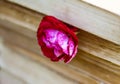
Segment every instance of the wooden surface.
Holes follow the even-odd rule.
[[[0,67],[2,67],[4,76],[8,77],[11,76],[12,78],[16,77],[18,78],[12,81],[18,81],[22,82],[22,81],[28,84],[32,84],[37,83],[35,84],[44,83],[42,84],[50,83],[55,84],[57,83],[74,84],[119,84],[120,76],[120,45],[114,43],[103,39],[80,29],[80,33],[77,35],[79,39],[79,47],[77,55],[69,64],[59,63],[55,63],[46,58],[41,54],[36,38],[36,33],[38,25],[41,19],[44,15],[34,11],[17,5],[12,3],[1,1],[0,2],[0,37],[2,37],[2,41],[0,43]],[[57,80],[51,80],[54,79],[57,78]],[[5,75],[7,73],[9,76]],[[48,75],[43,75],[46,74]]]
[[[2,69],[0,72],[0,84],[27,84],[27,83],[14,75],[10,73],[5,70]]]
[[[82,0],[89,3],[90,4],[94,5],[103,9],[107,11],[111,11],[110,12],[120,16],[120,1],[118,0],[101,0],[103,1],[99,0]]]
[[[49,84],[47,83],[52,84],[61,84],[65,83],[66,84],[73,84],[73,81],[74,83],[75,84],[76,84],[73,80],[70,80],[63,77],[59,75],[53,71],[48,69],[44,66],[39,63],[35,62],[35,61],[25,57],[25,55],[23,55],[16,53],[12,50],[7,49],[7,47],[3,47],[2,45],[2,55],[0,61],[1,59],[1,67],[6,70],[13,74],[14,74],[18,77],[27,82],[27,84]]]
[[[1,8],[0,13],[1,11],[0,17],[1,31],[2,31],[1,34],[3,34],[7,39],[11,39],[8,37],[14,37],[16,38],[16,44],[17,43],[23,42],[23,41],[19,39],[17,39],[20,35],[19,34],[22,34],[26,36],[32,38],[30,39],[35,39],[31,42],[29,42],[31,48],[32,46],[32,43],[36,43],[36,47],[34,44],[33,46],[36,50],[33,49],[33,51],[37,52],[36,51],[38,48],[36,40],[36,36],[37,26],[38,26],[41,19],[44,15],[33,12],[35,13],[32,13],[32,12],[18,6],[11,4],[5,3],[1,3]],[[120,46],[100,38],[93,35],[84,31],[80,30],[80,33],[78,34],[79,42],[79,49],[80,49],[95,56],[111,62],[118,65],[120,64],[120,56],[119,58],[120,52]],[[23,38],[26,38],[21,36],[22,37],[20,38],[25,40],[24,42],[26,43],[19,45],[22,45],[27,48],[27,47],[30,47],[26,45],[23,44],[26,44],[29,44],[25,42],[27,41],[28,40]],[[14,35],[11,31],[10,33],[11,29],[19,33],[15,36]],[[9,30],[7,33],[9,33],[9,36],[6,36],[5,33],[6,33],[5,31],[6,29],[10,29]],[[2,24],[3,25],[6,27],[7,28],[4,28],[2,28]],[[11,42],[15,42],[15,41],[10,40]],[[5,25],[6,23],[7,21],[7,25]],[[24,14],[24,18],[23,16]]]
[[[73,25],[81,29],[89,32],[105,39],[113,42],[117,44],[120,44],[120,23],[120,16],[117,15],[110,12],[106,11],[102,9],[87,3],[82,0],[50,0],[35,0],[37,1],[29,0],[7,0],[13,3],[15,3],[23,6],[24,7],[31,9],[35,11],[49,15],[51,15],[55,16],[61,20],[68,23]]]
[[[71,63],[66,65],[61,63],[60,64],[58,63],[50,62],[49,59],[43,58],[42,56],[34,54],[34,53],[27,51],[23,50],[25,49],[39,52],[38,48],[37,50],[33,47],[28,47],[28,48],[22,45],[19,45],[22,43],[12,42],[11,41],[6,39],[6,43],[11,45],[12,46],[8,47],[10,49],[6,49],[7,46],[6,45],[4,50],[2,47],[2,49],[5,55],[6,54],[8,53],[9,54],[5,56],[4,54],[1,59],[2,60],[3,60],[1,67],[8,70],[8,71],[13,72],[11,73],[26,80],[30,83],[30,82],[26,79],[31,78],[35,76],[33,75],[35,73],[37,74],[41,72],[37,71],[36,73],[36,71],[30,72],[29,66],[32,64],[28,65],[29,63],[26,63],[26,62],[19,66],[21,66],[20,68],[17,64],[18,63],[20,62],[24,59],[26,59],[26,56],[32,59],[30,62],[31,63],[34,63],[34,59],[35,60],[37,61],[36,65],[39,66],[40,64],[44,64],[44,66],[49,68],[53,70],[52,71],[59,73],[63,75],[62,77],[66,76],[65,77],[65,78],[76,81],[77,83],[90,84],[102,83],[107,84],[111,83],[112,84],[119,84],[120,75],[119,74],[119,67],[115,66],[108,62],[98,58],[94,58],[94,56],[80,50],[79,51],[78,55],[76,57]],[[17,57],[15,53],[15,57],[13,57],[13,56],[15,52],[18,52],[17,56],[18,55],[20,56],[21,60],[16,58],[16,60],[12,59],[14,58]],[[32,75],[26,76],[26,78],[22,77],[28,72],[33,73],[33,74]],[[30,40],[26,38],[28,44],[26,45],[32,45],[28,43],[33,40],[32,39]],[[24,37],[22,37],[23,39],[20,39],[18,36],[17,38],[23,41],[24,42]],[[13,32],[11,33],[15,36],[18,34]],[[16,65],[11,64],[11,60],[14,64],[15,62]],[[110,79],[114,77],[114,80],[112,80]],[[12,38],[10,34],[9,33],[10,38]],[[18,71],[19,71],[18,74],[15,72]],[[38,64],[37,65],[38,61],[40,63]],[[10,50],[12,47],[12,51]],[[28,71],[24,71],[24,69],[26,70]],[[32,44],[35,45],[35,43]],[[19,47],[16,47],[17,45]],[[22,54],[22,55],[20,54],[21,52]],[[10,65],[11,67],[11,68],[9,67]],[[35,80],[31,81],[34,82],[34,81]],[[28,49],[31,48],[33,49]],[[20,61],[15,61],[18,60]],[[16,46],[14,46],[15,44]],[[9,61],[10,59],[10,63]],[[28,64],[26,65],[24,64]],[[36,79],[35,81],[37,81]],[[19,48],[20,47],[22,48]],[[7,52],[8,51],[10,52]],[[25,67],[27,68],[24,68]],[[35,70],[35,67],[34,68]],[[70,74],[71,73],[73,74]]]

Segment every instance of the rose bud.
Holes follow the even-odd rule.
[[[37,32],[37,36],[38,42],[41,47],[41,49],[44,55],[49,58],[53,61],[57,61],[64,60],[65,63],[67,63],[71,61],[75,56],[77,52],[78,43],[78,39],[74,32],[78,29],[74,27],[64,23],[52,16],[45,16],[42,20],[40,24]]]

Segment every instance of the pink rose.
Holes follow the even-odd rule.
[[[78,43],[78,39],[75,34],[74,31],[76,31],[77,28],[74,27],[64,23],[55,18],[56,17],[50,16],[45,16],[41,22],[38,29],[37,33],[37,37],[39,45],[41,46],[41,49],[44,55],[51,59],[53,61],[65,60],[63,61],[66,63],[67,63],[71,61],[75,56],[77,52]]]

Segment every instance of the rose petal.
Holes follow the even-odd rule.
[[[69,42],[69,55],[72,56],[74,51],[75,46],[73,45],[75,45],[72,39],[70,37]]]
[[[47,47],[52,48],[52,46],[49,41],[46,40],[45,36],[43,36],[42,39],[44,43],[45,43]]]
[[[77,52],[77,47],[79,46],[75,46],[74,49],[74,50],[71,56],[66,56],[64,61],[65,63],[69,63],[75,56]]]
[[[61,32],[58,32],[57,37],[58,44],[60,45],[63,50],[64,53],[68,54],[68,49],[67,51],[68,43],[68,37],[65,33]]]
[[[74,57],[76,55],[78,46],[77,44],[74,49],[74,51],[72,57]]]
[[[54,47],[54,53],[58,58],[61,54],[62,55],[63,52],[62,49],[58,46],[57,45],[55,49]]]
[[[58,30],[52,29],[49,29],[45,30],[45,32],[46,38],[49,42],[54,43],[56,42]]]
[[[43,51],[43,54],[49,58],[55,58],[57,56],[55,56],[52,48],[49,48],[45,46],[41,46],[41,50]],[[47,51],[47,52],[46,53],[46,51]]]

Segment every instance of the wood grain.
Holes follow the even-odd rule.
[[[3,53],[0,60],[1,64],[0,66],[4,69],[27,82],[29,84],[41,84],[39,83],[45,84],[49,84],[47,83],[54,84],[59,84],[63,83],[68,84],[79,84],[77,83],[86,84],[90,83],[93,84],[97,84],[97,82],[101,82],[93,78],[91,78],[83,73],[79,73],[68,67],[64,65],[55,63],[51,63],[50,61],[46,60],[41,57],[36,56],[34,53],[30,52],[27,51],[21,48],[13,46],[6,46],[2,45],[0,49],[2,52]]]
[[[76,71],[84,73],[84,74],[97,80],[100,82],[108,83],[108,82],[117,84],[117,83],[119,84],[120,74],[120,67],[118,65],[112,64],[112,63],[96,57],[95,56],[85,52],[86,51],[83,51],[79,50],[77,55],[75,59],[70,63],[70,67],[71,69],[75,69]],[[9,30],[9,32],[5,33],[5,31],[1,31],[0,29],[1,33],[9,34],[9,36],[5,36],[4,39],[5,39],[5,43],[15,45],[22,48],[30,51],[39,54],[37,55],[42,55],[40,53],[40,50],[38,46],[37,45],[37,41],[36,43],[34,39],[29,39],[29,38],[24,36],[24,34],[22,37],[22,35]],[[32,57],[32,59],[38,59],[39,61],[40,57],[38,56],[37,57],[37,58],[33,55],[31,55]],[[16,38],[16,41],[10,39],[12,38]],[[49,65],[53,62],[50,62],[48,66],[48,67],[52,67]],[[114,77],[114,80],[111,80],[112,77]],[[22,49],[21,48],[22,53],[23,53],[24,49],[23,52]],[[54,67],[54,68],[58,66],[59,65],[55,66]],[[44,63],[43,61],[40,63]],[[57,68],[56,72],[58,70]],[[16,50],[18,49],[13,49]],[[65,68],[64,70],[66,70]],[[60,67],[61,69],[61,66]]]
[[[44,15],[40,14],[37,13],[21,7],[11,4],[6,3],[2,3],[0,6],[1,6],[0,23],[0,24],[5,26],[7,28],[11,30],[13,30],[24,35],[33,39],[37,38],[36,37],[36,34],[37,28],[39,24],[39,22]],[[101,58],[110,62],[114,64],[120,65],[120,46],[108,41],[95,36],[91,34],[84,31],[80,30],[78,35],[79,41],[79,49],[80,49],[97,57]],[[18,42],[19,43],[22,41],[18,40],[16,43]],[[22,46],[28,46],[26,45],[22,44],[24,45]],[[8,23],[7,24],[7,25],[4,24]],[[24,15],[25,17],[22,16]],[[36,44],[37,46],[37,41]],[[9,31],[8,33],[10,33]],[[8,36],[7,38],[9,38]],[[6,10],[8,11],[5,11]],[[32,43],[31,44],[32,46]]]
[[[5,70],[2,69],[0,72],[0,84],[28,84],[26,82],[20,79],[14,75],[10,73]]]
[[[16,70],[20,69],[20,67],[16,65],[10,65],[10,61],[12,61],[17,64],[17,61],[16,61],[8,56],[8,54],[13,55],[19,60],[24,61],[28,61],[34,65],[35,64],[37,70],[39,66],[48,73],[58,77],[62,82],[65,77],[65,81],[69,83],[69,80],[73,82],[70,83],[74,83],[93,84],[99,83],[106,84],[119,84],[120,74],[120,45],[114,43],[103,39],[92,34],[84,31],[80,29],[79,32],[81,32],[77,35],[79,39],[79,46],[78,53],[76,57],[71,63],[66,65],[63,63],[53,63],[51,62],[47,59],[43,57],[38,46],[36,38],[36,33],[39,22],[44,15],[34,11],[17,5],[12,3],[4,2],[0,1],[0,36],[4,39],[5,47],[10,48],[8,49],[5,48],[4,52],[6,51],[7,54],[4,61],[5,66],[3,65],[1,66],[5,69],[22,78],[24,78],[24,76],[19,74],[15,73]],[[31,69],[32,68],[26,65],[21,65],[23,64],[19,65],[22,66],[20,74],[21,73],[26,74],[30,71],[27,69]],[[32,78],[32,83],[34,81],[38,81],[38,80],[31,77],[35,77],[32,75],[30,77],[26,76],[26,78],[30,79]],[[24,71],[23,67],[27,67],[25,68],[28,72],[27,73],[23,73]],[[12,69],[7,67],[10,66],[14,68]],[[31,72],[31,75],[35,73]],[[31,83],[31,81],[26,81],[30,83]],[[39,72],[37,71],[35,74]],[[40,75],[37,76],[41,77]]]
[[[49,15],[51,15],[55,16],[61,20],[77,27],[81,29],[89,32],[105,39],[113,42],[117,44],[120,44],[120,39],[119,41],[120,33],[120,16],[117,15],[109,12],[107,11],[92,5],[87,3],[82,0],[52,0],[54,1],[48,0],[37,0],[35,1],[31,0],[27,1],[21,0],[8,0],[8,1],[21,5],[25,7],[36,11],[42,13]]]

